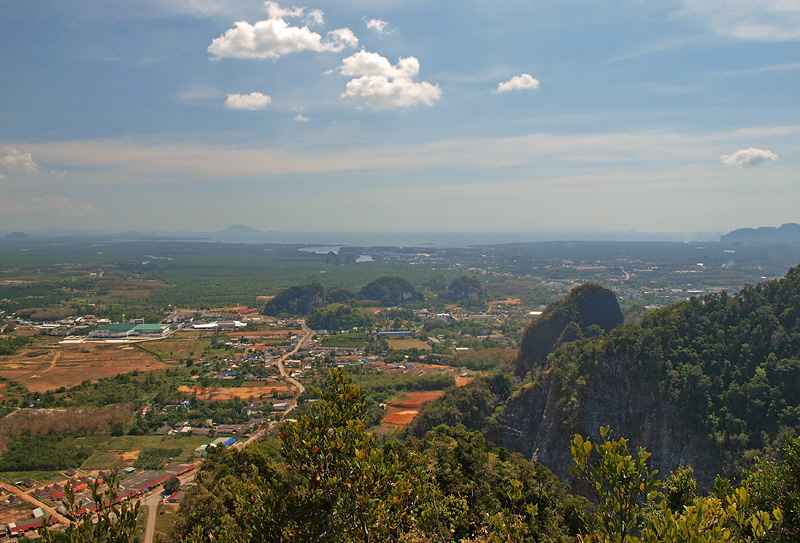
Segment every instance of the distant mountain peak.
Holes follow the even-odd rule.
[[[755,243],[788,243],[795,244],[800,243],[800,224],[794,223],[787,223],[777,227],[741,228],[733,231],[721,236],[721,242],[726,243],[744,242]]]
[[[261,231],[257,230],[245,225],[240,224],[236,224],[228,227],[220,232],[224,234],[250,234],[261,233]]]

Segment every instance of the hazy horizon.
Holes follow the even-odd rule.
[[[242,225],[234,225],[218,231],[197,231],[133,230],[125,231],[51,228],[45,229],[23,229],[16,231],[44,239],[63,237],[119,237],[120,241],[133,234],[142,238],[173,238],[177,240],[288,244],[314,244],[328,246],[357,246],[456,247],[534,242],[717,242],[724,232],[660,232],[616,231],[599,229],[545,230],[527,232],[477,231],[456,232],[452,231],[406,231],[402,232],[358,231],[272,231],[230,232],[229,230]],[[0,230],[0,235],[8,236],[11,232]]]
[[[0,231],[53,227],[126,231],[216,231],[240,222],[256,229],[296,232],[528,232],[599,229],[611,231],[724,233],[742,227],[774,226],[797,221],[800,189],[800,121],[797,100],[800,48],[800,10],[780,0],[751,1],[671,0],[659,3],[545,2],[421,2],[417,0],[318,0],[301,2],[153,0],[129,3],[6,0],[0,4],[0,104]]]

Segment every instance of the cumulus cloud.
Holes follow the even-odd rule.
[[[794,1],[782,0],[727,0],[723,2],[716,0],[685,0],[684,14],[701,18],[716,33],[741,40],[769,42],[794,41],[800,40],[800,4]]]
[[[309,122],[310,120],[309,118],[301,114],[298,114],[292,119],[296,122]]]
[[[266,2],[268,19],[251,24],[245,21],[236,22],[233,28],[229,29],[221,36],[213,40],[207,51],[218,58],[228,57],[233,58],[276,59],[286,54],[305,51],[320,52],[339,52],[348,47],[358,46],[358,39],[350,29],[342,28],[328,32],[326,38],[304,26],[291,26],[286,18],[301,18],[306,25],[320,25],[324,23],[323,14],[320,10],[308,11],[304,8],[284,8],[274,2]]]
[[[229,109],[248,110],[252,111],[266,108],[271,102],[271,97],[258,92],[253,92],[249,94],[228,94],[227,99],[224,106]]]
[[[725,166],[754,166],[767,161],[775,161],[779,159],[778,155],[768,150],[764,150],[750,147],[750,148],[740,150],[732,154],[722,156],[721,159]]]
[[[390,33],[387,22],[383,20],[379,19],[365,19],[366,25],[368,29],[373,30],[377,33],[381,35],[385,35]]]
[[[14,171],[20,171],[24,173],[31,174],[37,173],[39,168],[32,158],[31,153],[20,153],[17,149],[11,148],[5,148],[5,156],[0,158],[0,165],[7,170]]]
[[[498,94],[515,90],[535,90],[539,88],[541,82],[528,74],[521,74],[510,79],[510,80],[500,83],[496,89],[492,91],[494,94]]]
[[[362,50],[343,60],[339,70],[343,75],[354,77],[346,84],[346,91],[340,96],[360,99],[366,105],[374,109],[389,109],[424,104],[430,106],[440,98],[442,91],[438,86],[427,82],[415,82],[414,78],[418,75],[420,66],[418,60],[414,57],[401,58],[397,65],[392,65],[389,60],[375,53],[370,53]]]

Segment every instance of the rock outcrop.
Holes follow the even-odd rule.
[[[532,321],[523,335],[516,373],[521,376],[533,369],[541,366],[548,354],[565,343],[611,330],[622,323],[624,319],[614,292],[595,283],[587,283],[574,288],[565,298],[549,305],[538,319]]]
[[[568,468],[572,463],[570,444],[576,432],[599,440],[599,426],[611,426],[615,437],[627,437],[632,450],[641,445],[653,454],[649,464],[665,476],[682,465],[692,465],[701,485],[711,489],[714,476],[719,470],[719,461],[709,440],[704,433],[681,423],[677,408],[660,395],[652,384],[636,376],[636,371],[630,371],[631,361],[622,356],[608,361],[593,370],[586,378],[586,384],[578,389],[564,392],[553,386],[554,372],[543,372],[533,383],[523,386],[511,397],[489,432],[489,436],[493,441],[543,464],[565,480],[570,478]]]

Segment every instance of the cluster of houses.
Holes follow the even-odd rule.
[[[172,426],[165,424],[156,430],[156,435],[173,435],[178,434],[183,435],[206,436],[223,436],[228,435],[241,437],[252,433],[260,428],[265,422],[265,418],[253,418],[243,424],[220,424],[212,427],[208,425],[203,427],[193,427],[187,422],[181,422]]]
[[[110,475],[106,472],[99,472],[96,478],[86,476],[78,477],[75,468],[70,468],[64,472],[72,478],[62,484],[57,483],[34,489],[30,494],[38,499],[49,499],[57,503],[65,498],[65,489],[68,487],[79,497],[70,511],[63,505],[56,506],[56,512],[73,520],[95,512],[102,506],[106,506],[112,503],[111,497],[104,503],[97,503],[92,496],[79,496],[95,481],[101,483]],[[151,470],[136,475],[120,483],[113,501],[115,503],[137,497],[164,484],[168,479],[182,475],[196,468],[199,464],[181,464],[163,473]],[[32,518],[17,521],[4,526],[0,525],[0,533],[5,533],[13,538],[50,524],[54,524],[58,521],[50,516],[41,508],[37,508],[32,511]],[[168,496],[166,501],[179,502],[183,494],[179,491]],[[18,496],[12,495],[5,501],[9,505],[18,505],[22,500]],[[36,482],[30,478],[16,484],[30,488],[36,486]],[[134,468],[117,469],[117,473],[133,473]],[[105,495],[102,488],[101,495]]]

